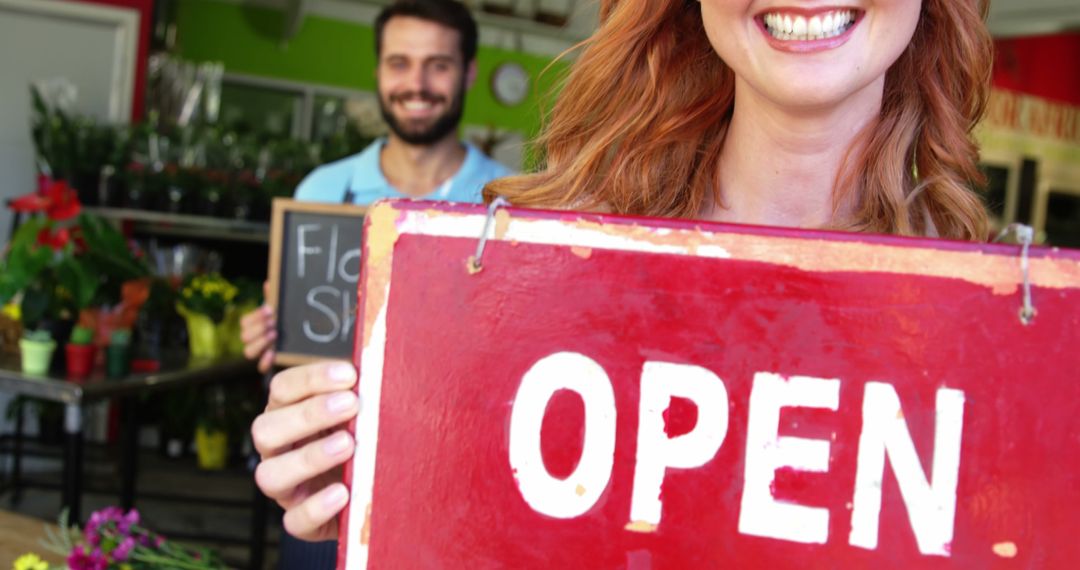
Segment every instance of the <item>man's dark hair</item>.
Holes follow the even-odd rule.
[[[381,45],[385,24],[394,17],[412,17],[433,22],[458,31],[460,38],[460,47],[464,63],[468,63],[475,59],[477,48],[477,26],[467,7],[455,0],[398,0],[381,11],[375,21],[375,51],[377,57],[381,55]]]

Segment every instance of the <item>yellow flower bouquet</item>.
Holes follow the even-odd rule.
[[[233,313],[232,304],[239,291],[237,287],[217,273],[190,275],[184,280],[177,303],[177,310],[187,323],[191,356],[198,358],[216,358],[222,356],[230,345],[228,331],[232,328],[227,318]]]

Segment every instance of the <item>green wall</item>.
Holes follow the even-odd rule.
[[[226,71],[368,91],[375,90],[374,32],[370,26],[313,15],[307,16],[297,34],[287,43],[280,41],[283,13],[271,9],[211,0],[185,0],[178,3],[177,21],[179,50],[182,57],[196,61],[222,61]],[[468,94],[463,122],[472,125],[488,125],[521,131],[529,138],[538,133],[540,118],[538,96],[549,91],[567,65],[561,62],[545,74],[541,75],[551,58],[481,46],[477,55],[478,78]],[[523,103],[511,108],[496,103],[490,92],[490,73],[497,64],[509,60],[518,62],[529,72],[533,82],[530,96]]]

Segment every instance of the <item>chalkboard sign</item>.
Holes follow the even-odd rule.
[[[268,302],[276,308],[278,333],[275,345],[275,364],[288,366],[329,358],[352,359],[363,222],[366,207],[343,204],[311,203],[279,198],[274,200],[271,233]]]

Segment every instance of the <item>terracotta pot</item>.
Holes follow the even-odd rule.
[[[88,377],[93,368],[96,354],[96,347],[91,344],[69,344],[65,346],[66,354],[67,377],[74,379],[84,379]]]

